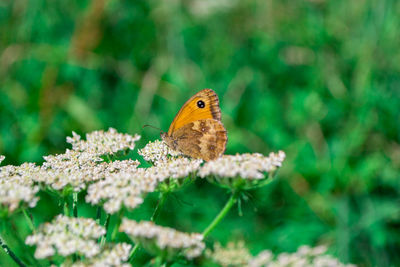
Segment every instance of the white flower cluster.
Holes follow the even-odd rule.
[[[135,242],[138,242],[146,248],[150,250],[155,246],[160,250],[175,255],[180,254],[184,256],[188,259],[192,259],[201,255],[205,247],[202,235],[197,233],[186,233],[180,232],[172,228],[157,226],[153,222],[147,221],[137,222],[124,218],[119,230],[124,232],[130,236]]]
[[[34,207],[38,201],[38,197],[36,197],[36,193],[39,191],[39,187],[35,185],[32,176],[38,173],[39,169],[35,164],[31,163],[25,163],[19,166],[6,165],[6,166],[0,167],[0,206],[5,206],[11,212],[18,208],[21,202],[27,203],[29,207]]]
[[[132,136],[128,134],[119,133],[113,128],[109,128],[109,130],[105,132],[101,130],[92,132],[86,135],[86,141],[81,139],[79,135],[74,132],[72,137],[67,137],[67,142],[71,144],[73,150],[90,154],[94,156],[99,156],[107,154],[112,155],[120,151],[126,150],[128,149],[133,150],[135,146],[135,142],[141,139],[139,135]]]
[[[248,267],[301,267],[305,266],[322,267],[354,267],[357,265],[349,264],[345,264],[341,263],[338,259],[330,255],[326,254],[327,248],[324,246],[318,246],[313,248],[308,246],[302,246],[294,253],[282,253],[276,256],[273,255],[271,251],[265,250],[261,252],[249,262]]]
[[[45,161],[42,166],[40,175],[37,176],[35,180],[46,184],[59,191],[68,185],[73,187],[76,192],[87,187],[88,183],[102,179],[110,173],[114,173],[122,170],[127,171],[136,168],[140,162],[129,160],[106,163],[100,156],[106,154],[113,154],[119,151],[129,149],[134,149],[135,143],[141,137],[137,135],[133,136],[126,134],[117,133],[115,129],[111,128],[107,132],[101,131],[95,131],[86,135],[87,141],[81,140],[80,136],[73,132],[73,137],[67,137],[67,142],[71,143],[73,148],[72,150],[67,149],[64,154],[44,156]]]
[[[206,251],[206,255],[211,258],[217,263],[221,266],[225,267],[232,266],[246,266],[252,258],[252,256],[245,245],[246,244],[242,241],[236,243],[234,242],[229,242],[226,247],[227,248],[222,247],[220,243],[215,243],[213,251],[209,250]]]
[[[0,164],[5,158],[5,156],[1,155],[0,156]]]
[[[127,170],[136,169],[140,162],[131,160],[117,161],[106,163],[101,159],[87,153],[78,152],[73,150],[68,150],[63,154],[55,155],[51,155],[44,157],[46,161],[42,164],[40,174],[34,179],[38,182],[41,182],[46,184],[57,190],[60,190],[69,185],[73,187],[75,191],[79,191],[82,189],[86,188],[87,184],[96,181],[100,180],[111,173],[116,173],[122,170]]]
[[[61,190],[70,185],[77,192],[86,188],[88,184],[105,178],[120,172],[134,172],[140,163],[132,160],[118,160],[107,163],[100,156],[104,154],[113,154],[121,150],[133,149],[136,141],[140,139],[139,135],[132,136],[125,134],[117,133],[116,130],[111,128],[107,132],[97,131],[87,134],[87,141],[80,140],[80,136],[74,133],[72,138],[68,136],[67,141],[73,145],[73,150],[68,149],[63,154],[44,156],[45,161],[41,166],[37,166],[31,163],[26,163],[20,166],[6,166],[0,167],[0,206],[6,206],[11,213],[23,202],[27,203],[31,207],[35,206],[38,199],[35,195],[39,190],[38,184],[45,184],[56,190]],[[4,156],[0,156],[0,162],[4,160]]]
[[[122,172],[131,172],[135,171],[140,164],[140,162],[136,160],[126,159],[128,160],[117,160],[110,162],[106,164],[106,171],[104,176],[108,176],[106,175]]]
[[[75,218],[59,215],[50,223],[46,223],[40,226],[38,232],[27,237],[25,242],[29,245],[36,245],[35,258],[41,259],[44,258],[49,257],[57,253],[63,256],[67,256],[76,253],[89,258],[97,255],[100,251],[100,247],[96,240],[106,233],[105,229],[97,224],[93,219],[83,218]]]
[[[175,157],[181,155],[181,153],[177,151],[170,149],[166,143],[164,141],[160,140],[156,140],[153,142],[149,142],[144,148],[139,150],[138,153],[140,155],[147,161],[151,162],[156,165],[158,162],[162,162],[166,160],[169,156]]]
[[[135,171],[129,172],[121,171],[123,172],[108,175],[103,179],[89,186],[87,191],[86,202],[93,204],[98,204],[104,200],[104,204],[103,206],[107,213],[114,213],[121,209],[122,205],[132,209],[139,205],[143,202],[143,193],[154,191],[157,185],[157,180],[147,174],[146,169],[140,168]]]
[[[93,204],[98,204],[104,200],[104,209],[109,213],[114,213],[121,209],[122,205],[132,209],[141,204],[146,193],[155,191],[159,183],[168,178],[175,178],[175,179],[187,177],[191,173],[199,168],[201,161],[197,160],[190,160],[186,158],[177,158],[164,161],[156,166],[148,168],[142,168],[122,169],[118,172],[107,174],[104,179],[102,179],[94,183],[89,186],[86,198],[86,202]]]
[[[269,265],[278,267],[280,263],[278,262],[279,263],[274,262],[274,257],[273,253],[269,250],[263,250],[256,256],[249,261],[247,265],[249,266],[247,267],[256,267],[269,266]],[[274,266],[273,263],[275,264]]]
[[[173,179],[183,178],[187,177],[189,174],[193,173],[199,169],[201,163],[204,161],[200,159],[189,159],[185,157],[179,157],[175,158],[158,162],[159,163],[155,166],[147,169],[152,174],[156,176],[159,181],[163,181],[168,178],[175,178]]]
[[[215,160],[207,162],[200,168],[199,173],[200,178],[212,175],[217,177],[234,178],[240,177],[244,179],[262,179],[265,177],[264,173],[274,171],[281,166],[285,158],[285,154],[282,150],[277,153],[270,153],[268,157],[258,153],[250,154],[225,155]]]
[[[38,182],[46,184],[56,190],[60,190],[69,185],[73,187],[75,191],[79,191],[84,188],[86,183],[93,181],[98,180],[104,171],[105,166],[101,164],[102,159],[98,158],[94,158],[89,154],[79,152],[71,150],[65,150],[67,151],[63,154],[44,156],[45,161],[41,167],[40,174],[34,179]]]
[[[294,253],[282,253],[275,256],[270,250],[265,250],[259,253],[257,256],[253,257],[245,246],[243,242],[234,243],[230,242],[225,249],[221,245],[216,244],[213,251],[207,251],[207,256],[222,267],[231,266],[263,267],[356,267],[352,264],[343,264],[337,259],[330,255],[326,254],[327,248],[324,246],[319,246],[312,248],[308,246],[302,246]]]
[[[72,264],[62,264],[61,267],[127,267],[132,266],[128,263],[126,263],[129,257],[130,252],[132,245],[125,243],[117,243],[110,248],[106,248],[102,250],[99,254],[94,257],[87,260],[75,262]]]

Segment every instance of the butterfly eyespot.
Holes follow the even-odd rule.
[[[200,108],[204,108],[205,106],[205,105],[204,101],[200,100],[197,102],[197,106]]]

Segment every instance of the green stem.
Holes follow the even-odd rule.
[[[12,233],[12,236],[17,243],[16,245],[20,248],[25,248],[26,245],[25,242],[21,236],[21,232],[17,230],[17,228],[14,222],[6,220],[5,225],[4,223],[5,228],[8,233]],[[35,259],[31,253],[22,253],[24,254],[20,255],[20,260],[22,260],[22,262],[28,263],[29,266],[40,266],[39,262]],[[32,216],[28,212],[28,215]]]
[[[106,232],[105,233],[101,238],[100,244],[101,248],[104,244],[105,243],[108,230],[109,223],[110,221],[110,216],[111,218],[110,214],[107,214],[107,215],[104,227],[105,227]]]
[[[101,206],[98,206],[97,209],[96,214],[96,218],[95,220],[97,224],[100,224],[101,216],[101,212],[102,214],[101,210]]]
[[[17,265],[21,267],[25,267],[27,265],[23,263],[11,250],[3,240],[0,236],[0,245],[2,249],[3,249],[5,253],[11,257]]]
[[[154,222],[157,218],[161,210],[162,206],[163,206],[168,195],[168,192],[161,192],[160,195],[157,205],[150,220]]]
[[[73,192],[73,204],[72,202],[73,215],[74,217],[78,217],[77,203],[78,201],[78,192]]]
[[[156,220],[160,213],[161,209],[165,202],[169,193],[169,192],[164,191],[166,192],[161,192],[160,195],[157,205],[152,215],[150,220],[154,222]],[[140,243],[136,243],[134,247],[132,249],[129,256],[129,261],[130,263],[136,253],[140,247]]]
[[[174,262],[165,261],[165,259],[164,258],[159,256],[159,257],[156,258],[154,264],[154,266],[161,267],[168,267],[172,265],[173,263]]]
[[[237,201],[239,197],[239,193],[237,192],[233,192],[231,196],[227,202],[224,207],[220,212],[214,219],[211,223],[203,232],[203,237],[206,237],[221,221],[227,214],[232,207]]]
[[[32,215],[27,213],[26,209],[24,209],[22,210],[25,218],[31,231],[34,233],[36,232],[35,227],[33,223]]]
[[[118,215],[117,221],[113,230],[111,237],[111,241],[114,241],[116,237],[117,233],[118,235],[120,225],[122,221],[122,218],[124,213],[124,209],[121,209]]]
[[[67,199],[65,197],[64,200],[63,211],[65,216],[69,216],[68,203]]]
[[[140,243],[136,243],[134,247],[132,249],[130,253],[128,262],[132,262],[131,261],[136,253],[140,247]]]

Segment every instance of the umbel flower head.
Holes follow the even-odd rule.
[[[79,191],[85,188],[89,183],[100,180],[111,173],[115,173],[122,170],[127,171],[134,169],[139,165],[138,161],[129,160],[123,161],[117,161],[108,163],[103,160],[100,156],[107,154],[112,155],[120,151],[124,151],[130,149],[134,149],[135,143],[141,137],[137,135],[133,136],[126,134],[117,133],[115,129],[111,128],[106,132],[102,131],[97,131],[87,134],[87,140],[81,140],[81,137],[74,132],[72,137],[67,137],[67,142],[71,143],[73,148],[71,151],[67,149],[65,153],[57,155],[51,155],[44,157],[45,161],[41,167],[40,174],[35,176],[35,181],[44,183],[56,190],[61,190],[70,185],[75,191]]]
[[[229,266],[234,267],[244,266],[251,267],[289,267],[298,266],[333,267],[356,267],[352,264],[343,264],[337,259],[330,255],[326,254],[327,248],[324,246],[318,246],[313,248],[308,246],[302,246],[294,253],[283,253],[275,255],[269,250],[263,250],[257,255],[253,257],[245,246],[243,242],[234,243],[230,242],[225,248],[217,243],[214,247],[213,251],[209,250],[206,252],[207,256],[220,266],[225,267]]]
[[[125,243],[118,243],[108,247],[103,248],[100,253],[93,257],[82,261],[78,261],[73,263],[68,262],[64,262],[60,267],[127,267],[132,266],[128,263],[126,263],[129,257],[130,252],[132,245]]]
[[[155,165],[156,165],[160,162],[165,162],[168,158],[172,157],[176,157],[182,155],[180,152],[173,150],[170,148],[168,146],[164,141],[160,140],[156,140],[153,142],[149,142],[144,148],[139,150],[138,153],[140,155],[147,161],[151,162]]]
[[[117,172],[108,174],[102,179],[92,184],[88,188],[88,192],[86,198],[86,202],[96,205],[100,203],[104,203],[103,208],[109,213],[114,213],[121,209],[123,206],[132,209],[136,207],[142,203],[144,198],[147,193],[154,192],[160,184],[167,179],[171,179],[178,182],[180,178],[184,178],[199,168],[201,161],[197,160],[190,160],[186,158],[167,159],[158,163],[158,165],[147,168],[133,168],[125,171],[121,170]]]
[[[281,167],[286,155],[282,150],[277,153],[270,153],[268,157],[258,153],[249,154],[225,155],[213,161],[206,162],[200,169],[198,173],[200,177],[207,177],[210,181],[219,185],[233,189],[248,189],[258,187],[264,185],[270,181],[268,178],[272,176],[279,167]]]
[[[0,208],[5,208],[11,212],[18,208],[21,204],[25,203],[30,207],[34,207],[39,198],[35,195],[39,190],[38,184],[44,184],[55,190],[62,190],[69,187],[77,192],[87,187],[87,185],[111,175],[121,172],[131,172],[139,165],[138,161],[129,160],[106,162],[99,156],[106,154],[112,155],[118,152],[134,148],[136,142],[141,137],[137,135],[133,136],[126,134],[117,133],[115,129],[110,128],[108,131],[97,131],[87,134],[87,141],[81,140],[80,136],[74,133],[72,137],[68,137],[67,141],[73,145],[73,150],[68,149],[63,154],[44,156],[45,161],[40,167],[32,163],[25,163],[20,166],[6,166],[0,167]],[[0,156],[0,162],[4,160],[5,156]]]
[[[0,207],[4,207],[10,212],[12,212],[18,208],[22,204],[26,204],[30,207],[35,207],[38,200],[36,194],[39,190],[38,186],[34,184],[33,178],[39,171],[39,167],[32,163],[25,163],[19,166],[15,166],[9,165],[0,167]],[[0,161],[4,159],[3,155]]]
[[[41,174],[35,178],[36,181],[44,183],[56,190],[61,190],[68,186],[72,187],[75,191],[79,191],[85,188],[90,183],[100,180],[109,175],[123,171],[129,171],[137,168],[140,162],[131,160],[115,161],[108,163],[104,162],[102,159],[90,157],[86,157],[87,154],[70,150],[67,150],[66,153],[54,156],[52,155],[45,157],[46,163],[45,161],[41,167]]]
[[[252,258],[252,256],[242,240],[239,242],[229,242],[226,247],[222,247],[218,242],[214,244],[214,250],[206,250],[206,255],[221,266],[225,267],[230,266],[246,266]]]
[[[138,242],[149,252],[158,256],[162,255],[165,260],[170,260],[177,256],[183,256],[188,259],[192,259],[201,255],[205,247],[202,235],[197,233],[186,233],[180,232],[172,228],[157,226],[153,222],[147,221],[137,222],[124,218],[119,230],[129,235],[134,242]]]
[[[74,151],[84,152],[89,154],[93,156],[109,155],[113,155],[120,151],[128,150],[133,150],[135,146],[135,142],[141,139],[139,135],[132,136],[128,134],[119,133],[113,128],[109,128],[109,130],[105,132],[101,130],[99,131],[94,131],[86,135],[86,141],[81,139],[79,135],[74,132],[72,137],[67,137],[67,142],[71,144]]]
[[[108,175],[103,179],[89,186],[86,198],[86,202],[90,203],[94,205],[102,203],[106,212],[111,214],[120,210],[124,206],[132,209],[141,204],[145,193],[154,191],[157,185],[157,181],[154,177],[147,175],[146,170],[147,169],[142,168],[130,171],[124,171]]]
[[[96,240],[106,232],[104,228],[96,223],[93,219],[85,218],[73,218],[61,215],[59,215],[50,223],[46,223],[41,225],[36,233],[27,237],[25,242],[29,245],[36,245],[35,258],[39,259],[49,257],[58,253],[59,255],[66,256],[76,253],[85,257],[90,258],[96,255],[100,252],[100,247]]]

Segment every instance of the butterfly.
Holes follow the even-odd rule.
[[[200,158],[206,161],[213,160],[219,157],[224,153],[227,141],[227,132],[221,121],[221,111],[219,105],[219,100],[217,94],[211,89],[203,89],[190,98],[181,108],[173,120],[169,128],[168,132],[162,132],[161,137],[171,149],[176,150],[188,156],[195,158]]]

